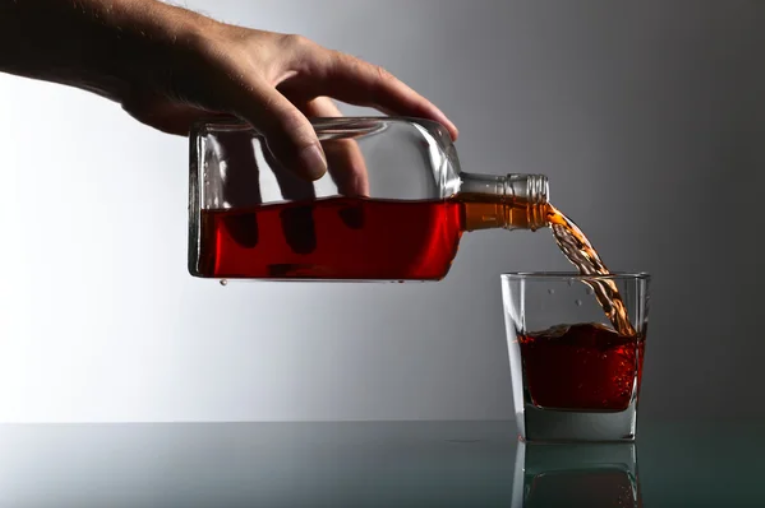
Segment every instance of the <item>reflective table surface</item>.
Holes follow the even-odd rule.
[[[765,422],[640,422],[636,445],[535,445],[518,443],[512,422],[434,422],[145,424],[0,425],[0,508],[180,507],[480,507],[563,506],[765,506],[765,484],[758,483],[765,470],[762,458],[765,447]]]

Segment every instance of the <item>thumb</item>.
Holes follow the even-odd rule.
[[[274,88],[263,85],[254,89],[255,101],[251,97],[245,101],[248,107],[233,111],[254,126],[265,138],[267,147],[276,160],[287,169],[307,180],[312,181],[321,178],[327,171],[326,156],[310,122],[290,101]]]

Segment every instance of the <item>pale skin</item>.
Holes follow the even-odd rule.
[[[306,181],[317,180],[327,172],[327,157],[331,159],[332,177],[346,194],[368,194],[366,171],[354,144],[348,143],[323,151],[308,118],[341,116],[332,99],[377,109],[386,114],[427,118],[441,123],[455,140],[459,132],[450,120],[434,105],[381,67],[324,47],[301,36],[275,33],[231,25],[155,0],[0,0],[0,71],[89,90],[114,101],[138,121],[164,132],[187,136],[191,124],[199,118],[222,114],[233,115],[251,124],[264,135],[270,151],[280,163]]]

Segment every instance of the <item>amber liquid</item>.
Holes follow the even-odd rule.
[[[635,335],[624,335],[599,324],[578,324],[574,325],[561,325],[544,331],[529,333],[518,337],[522,355],[527,389],[534,405],[546,409],[604,411],[616,412],[625,410],[630,404],[635,386],[639,387],[642,375],[644,344],[643,337]]]

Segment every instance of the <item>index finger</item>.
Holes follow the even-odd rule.
[[[370,193],[368,172],[364,157],[357,142],[353,139],[336,139],[327,140],[322,143],[328,162],[328,171],[338,188],[338,192],[343,195],[356,197],[361,196],[369,197]],[[298,107],[309,117],[342,117],[342,114],[332,100],[326,97],[320,97]]]
[[[306,92],[315,96],[324,95],[333,97],[347,103],[363,106],[371,106],[390,114],[427,118],[443,125],[454,141],[458,136],[458,129],[439,108],[382,67],[374,65],[347,54],[322,48],[313,48],[319,53],[310,58],[307,71],[310,79],[304,81],[299,77],[293,78],[302,82],[294,84],[297,88],[310,87]]]

